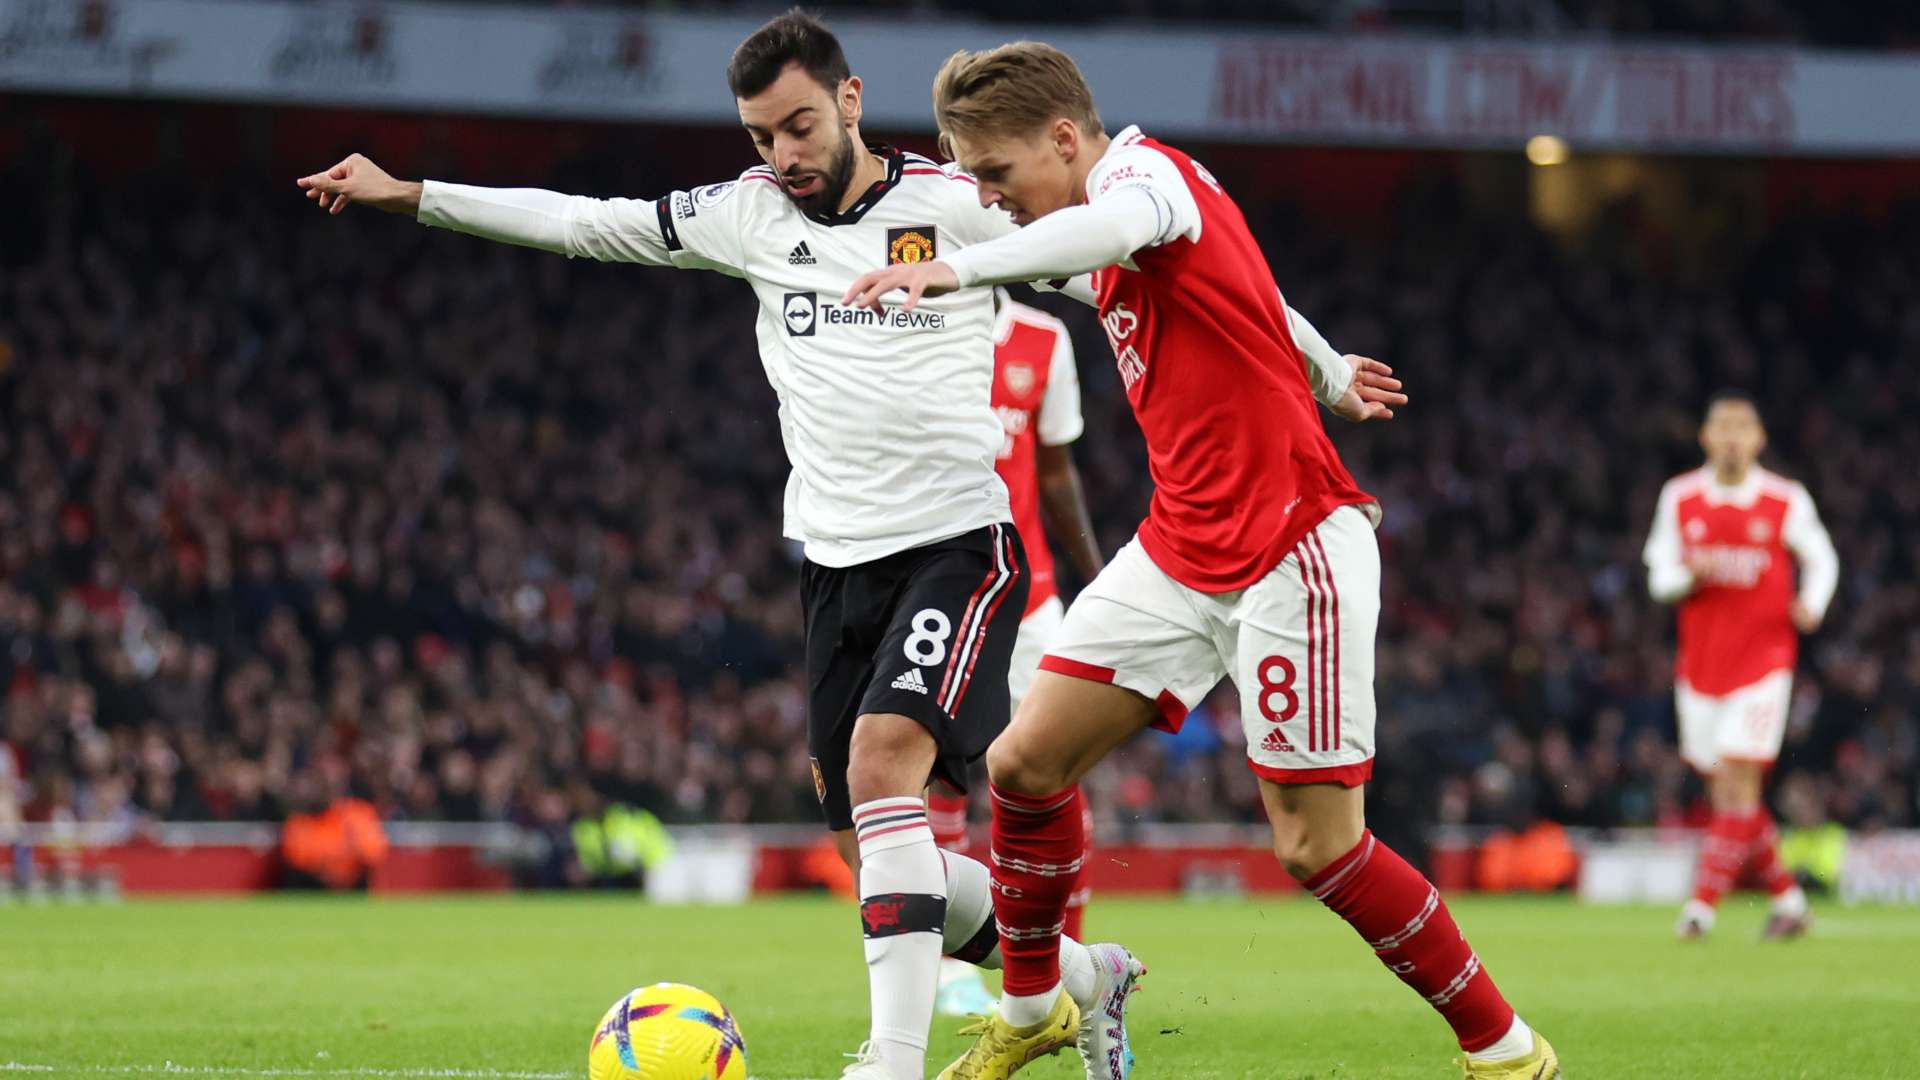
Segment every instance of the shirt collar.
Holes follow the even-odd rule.
[[[1763,479],[1763,471],[1757,464],[1749,468],[1747,474],[1738,485],[1725,485],[1720,483],[1711,467],[1705,467],[1702,471],[1704,496],[1709,504],[1742,506],[1751,505],[1758,493]]]

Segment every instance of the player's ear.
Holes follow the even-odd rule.
[[[1076,124],[1068,118],[1062,117],[1054,120],[1050,134],[1055,151],[1064,161],[1071,162],[1076,157],[1079,146],[1079,132]]]
[[[844,121],[849,127],[856,126],[861,118],[863,84],[858,76],[850,76],[840,83],[836,97],[836,103]]]

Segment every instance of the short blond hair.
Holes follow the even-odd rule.
[[[1031,41],[1018,41],[980,52],[958,51],[948,58],[934,79],[933,98],[942,149],[952,156],[952,135],[970,139],[986,135],[1024,136],[1060,117],[1071,119],[1085,134],[1096,135],[1104,132],[1088,84],[1072,58],[1049,44]]]

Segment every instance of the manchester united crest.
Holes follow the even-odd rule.
[[[826,792],[826,783],[818,758],[809,758],[817,799],[824,803]]]
[[[1035,383],[1035,370],[1030,364],[1018,361],[1006,363],[1003,372],[1003,378],[1007,388],[1014,397],[1025,397],[1032,389]]]
[[[889,265],[916,264],[931,261],[936,258],[937,246],[937,234],[934,226],[928,225],[888,229],[887,236]]]

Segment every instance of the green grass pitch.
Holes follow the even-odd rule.
[[[510,1074],[525,1078],[583,1076],[587,1037],[604,1008],[631,986],[658,980],[688,981],[720,996],[740,1018],[753,1074],[763,1080],[836,1077],[865,1032],[866,987],[853,907],[824,897],[771,901],[735,908],[666,908],[602,896],[539,898],[137,901],[115,906],[0,907],[0,1077],[165,1074],[357,1077]],[[1461,899],[1454,910],[1509,997],[1554,1041],[1573,1080],[1732,1078],[1907,1078],[1920,1076],[1920,911],[1893,908],[1821,909],[1814,937],[1785,945],[1756,942],[1761,906],[1741,898],[1731,903],[1713,940],[1684,945],[1671,940],[1668,909],[1583,907],[1566,900]],[[1130,944],[1152,967],[1132,1017],[1140,1080],[1309,1080],[1457,1077],[1448,1030],[1333,917],[1304,899],[1194,903],[1095,898],[1088,933]],[[937,1021],[930,1062],[935,1071],[962,1048],[953,1021]],[[1036,1063],[1021,1074],[1040,1080],[1072,1080],[1078,1065],[1069,1055]]]

